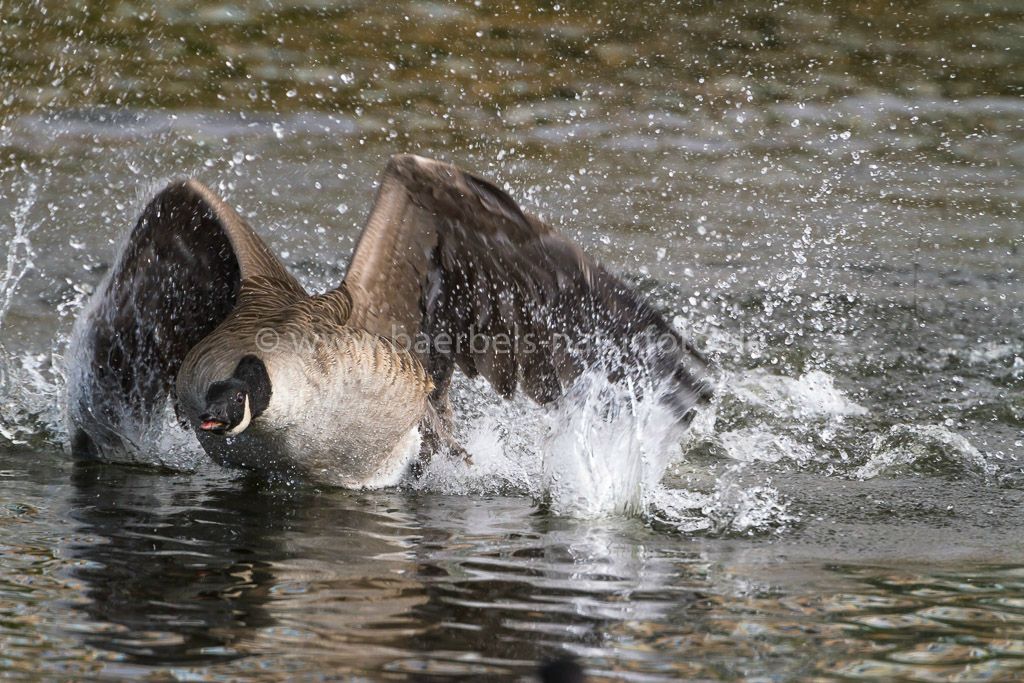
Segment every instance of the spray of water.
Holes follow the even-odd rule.
[[[33,354],[15,356],[0,342],[0,438],[14,445],[22,445],[49,439],[60,440],[59,395],[61,386],[59,360],[51,354]],[[41,222],[31,220],[31,212],[37,200],[38,185],[31,180],[27,187],[19,192],[19,198],[11,215],[10,234],[5,262],[0,282],[0,329],[2,329],[19,287],[25,277],[34,267],[35,251],[30,237],[38,228]]]
[[[504,402],[496,398],[483,381],[456,383],[456,404],[467,407],[460,415],[460,438],[472,457],[471,463],[445,458],[435,458],[413,486],[419,490],[462,495],[502,493],[533,496],[556,514],[586,518],[627,515],[639,518],[662,529],[685,533],[731,534],[775,532],[788,527],[800,519],[769,480],[748,481],[746,460],[724,457],[725,468],[708,477],[703,463],[690,463],[690,456],[705,450],[708,443],[732,440],[730,420],[719,420],[719,401],[701,411],[687,430],[682,428],[653,391],[637,392],[635,387],[610,382],[599,372],[584,376],[562,403],[551,409],[538,408],[523,400]],[[678,476],[687,470],[697,476]]]
[[[556,513],[587,517],[615,514],[639,515],[647,509],[669,463],[678,456],[683,429],[653,387],[642,393],[628,384],[610,383],[603,374],[591,373],[582,378],[558,408],[546,413],[546,437],[543,442],[543,489],[549,508]]]
[[[131,411],[128,403],[112,402],[96,406],[89,395],[83,395],[81,388],[90,386],[95,382],[91,347],[79,340],[89,319],[89,306],[96,306],[98,302],[93,300],[83,309],[73,330],[66,365],[66,390],[64,398],[68,413],[65,424],[92,424],[90,437],[102,446],[103,460],[125,464],[158,466],[179,471],[192,471],[208,460],[192,432],[183,428],[177,420],[172,403],[169,399],[150,413],[140,414]]]
[[[11,216],[13,233],[9,241],[3,278],[0,282],[0,327],[4,321],[9,311],[15,293],[24,276],[32,269],[34,253],[30,239],[31,234],[38,228],[38,223],[29,222],[29,212],[35,203],[38,190],[36,183],[31,183],[21,196]]]

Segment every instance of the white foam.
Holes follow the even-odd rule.
[[[931,471],[952,467],[960,470],[973,471],[986,475],[993,475],[997,468],[966,438],[941,425],[927,424],[898,424],[892,426],[886,433],[876,436],[873,441],[868,461],[853,473],[856,478],[867,479],[886,474],[896,473],[904,469]]]
[[[800,443],[788,436],[775,433],[763,425],[721,433],[717,437],[726,454],[730,459],[747,462],[768,462],[773,463],[785,459],[804,465],[817,459],[816,450],[811,446]]]
[[[517,493],[542,498],[552,513],[588,519],[612,515],[645,515],[659,494],[666,467],[680,456],[683,431],[650,386],[639,401],[630,387],[610,383],[600,372],[583,377],[557,408],[543,409],[520,399],[502,402],[482,380],[456,382],[455,393],[460,440],[473,459],[470,464],[442,456],[433,458],[413,487],[452,494]],[[711,411],[701,410],[694,424],[697,429],[711,429],[715,420]]]
[[[976,347],[970,348],[967,353],[967,360],[970,365],[981,365],[1006,360],[1012,358],[1015,362],[1020,358],[1024,357],[1024,348],[1019,344],[1010,344],[989,342]]]
[[[493,412],[466,421],[461,428],[461,443],[471,457],[471,463],[445,453],[435,454],[424,468],[421,476],[412,483],[413,488],[457,495],[504,493],[502,494],[539,495],[540,458],[537,452],[519,447],[508,438],[509,428],[516,426],[508,413]]]
[[[748,487],[740,481],[741,466],[733,466],[715,480],[713,489],[706,493],[676,488],[659,488],[652,499],[649,513],[653,520],[685,533],[703,532],[716,534],[739,533],[751,534],[783,530],[799,519],[789,511],[788,504],[777,490],[768,483]]]
[[[40,438],[57,443],[62,443],[67,439],[60,405],[63,388],[63,377],[59,368],[59,358],[53,360],[46,354],[26,354],[19,357],[11,357],[3,353],[0,362],[4,381],[0,390],[0,435],[12,444],[23,445]]]
[[[725,384],[732,395],[745,402],[767,410],[776,415],[792,417],[798,419],[833,418],[866,415],[867,410],[847,397],[845,393],[836,387],[832,376],[822,370],[813,370],[797,378],[775,375],[760,370],[731,377]]]

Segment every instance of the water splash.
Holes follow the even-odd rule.
[[[791,460],[801,465],[814,461],[818,457],[814,448],[784,434],[778,434],[767,426],[762,425],[720,433],[717,439],[724,449],[726,456],[736,461],[749,462],[764,462],[775,463],[785,459]]]
[[[85,366],[64,355],[69,340],[65,334],[57,332],[48,351],[17,354],[12,353],[0,342],[0,438],[13,445],[56,446],[66,449],[69,439],[65,409],[68,387]],[[170,405],[152,422],[133,424],[123,436],[133,447],[133,455],[125,460],[133,464],[158,465],[175,469],[195,469],[201,452],[193,436],[177,427]],[[20,285],[28,273],[34,269],[36,254],[30,237],[42,224],[42,220],[31,220],[30,216],[38,200],[38,184],[30,181],[25,189],[19,189],[16,207],[11,213],[12,229],[0,286],[0,330],[15,300]],[[91,287],[68,281],[69,289],[56,307],[59,321],[71,320],[82,310],[93,291]]]
[[[638,517],[658,527],[684,533],[730,534],[773,533],[786,529],[800,519],[779,491],[763,478],[749,482],[747,465],[788,459],[812,461],[823,457],[810,446],[771,431],[782,424],[807,424],[806,412],[825,418],[864,412],[835,388],[831,377],[820,373],[803,380],[752,372],[734,387],[720,385],[722,397],[699,411],[691,426],[684,431],[653,391],[639,393],[595,373],[584,376],[557,409],[539,408],[522,399],[505,401],[495,396],[483,380],[457,380],[452,390],[459,420],[459,438],[473,458],[471,463],[436,457],[412,486],[417,489],[458,495],[495,493],[533,496],[555,514],[585,519],[621,515]],[[760,383],[772,390],[790,389],[800,410],[782,409],[783,417],[760,427],[736,428],[732,418],[721,418],[721,402],[737,400],[733,392],[760,394],[754,387]],[[727,456],[728,467],[709,478],[701,454],[709,443],[716,444],[716,454]],[[690,480],[666,472],[681,467],[697,474]]]
[[[11,216],[13,227],[13,234],[9,240],[4,273],[0,285],[0,325],[1,327],[10,309],[14,295],[23,278],[34,266],[33,259],[35,255],[29,236],[39,227],[39,223],[30,223],[29,213],[36,201],[38,190],[37,184],[33,182],[21,195]]]
[[[521,398],[510,401],[499,399],[483,380],[470,381],[460,378],[454,383],[452,396],[458,415],[459,439],[471,456],[472,463],[436,456],[425,468],[422,476],[412,486],[454,495],[509,493],[534,496],[555,514],[584,518],[624,515],[645,517],[661,490],[665,471],[680,455],[685,432],[655,386],[643,387],[609,381],[604,372],[594,371],[581,377],[563,400],[551,408],[538,407]]]
[[[652,497],[647,518],[656,526],[684,533],[706,533],[715,535],[736,534],[752,535],[757,533],[780,532],[799,521],[799,517],[790,511],[789,504],[771,484],[746,485],[741,479],[744,467],[733,465],[717,478],[711,491],[704,492],[681,488],[660,487]]]
[[[736,374],[729,379],[729,391],[735,398],[756,408],[768,411],[777,416],[786,416],[801,420],[820,418],[839,418],[849,416],[864,416],[868,411],[848,398],[845,393],[836,387],[832,376],[821,370],[812,370],[796,378],[772,374],[762,370],[756,370],[745,374]]]
[[[53,353],[14,355],[0,342],[0,438],[14,445],[23,445],[45,441],[61,442],[59,398],[62,382],[59,356]],[[19,287],[25,277],[35,266],[36,253],[30,238],[42,223],[29,218],[38,196],[38,185],[31,181],[26,188],[19,192],[19,198],[11,215],[11,231],[3,272],[0,278],[0,329],[2,329]]]
[[[728,373],[719,384],[719,395],[703,419],[697,421],[690,433],[686,454],[709,455],[739,463],[785,463],[799,467],[818,466],[830,471],[852,458],[839,444],[849,443],[846,437],[859,428],[869,416],[869,411],[849,398],[845,392],[836,386],[834,377],[822,370],[812,370],[796,378],[757,370],[745,372],[738,370]]]
[[[895,424],[885,433],[875,436],[868,461],[854,472],[855,477],[865,479],[908,472],[931,474],[973,472],[988,476],[995,474],[998,468],[965,437],[941,425],[927,424]]]
[[[537,423],[536,416],[527,416],[531,411],[523,406],[512,404],[507,411],[494,410],[466,419],[460,419],[459,440],[473,460],[469,463],[442,453],[436,455],[424,466],[421,476],[408,484],[414,489],[455,495],[478,494],[494,494],[539,496],[541,462],[532,443],[524,443],[523,435],[530,433]],[[481,397],[485,396],[486,389],[478,388]]]
[[[632,386],[611,383],[601,374],[594,373],[584,376],[557,409],[546,413],[547,435],[541,447],[544,455],[543,487],[547,503],[552,512],[582,517],[593,517],[614,514],[637,514],[646,510],[670,462],[679,456],[683,429],[651,386],[641,400]]]

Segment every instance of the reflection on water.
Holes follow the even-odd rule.
[[[207,490],[176,493],[159,485],[159,479],[132,471],[82,468],[73,473],[72,506],[83,540],[67,545],[71,555],[81,562],[73,574],[84,584],[88,618],[110,626],[86,639],[89,646],[121,653],[140,663],[165,662],[182,665],[238,656],[233,644],[274,622],[265,609],[269,582],[273,580],[272,563],[283,558],[280,536],[288,514],[271,517],[261,497],[230,486],[213,486]],[[257,524],[239,524],[242,519],[257,517]]]
[[[7,248],[0,287],[0,677],[286,680],[291,676],[527,679],[539,660],[569,651],[599,680],[1024,680],[1024,466],[1024,289],[1020,200],[1024,193],[1021,81],[1024,11],[1010,2],[595,2],[167,2],[0,0],[0,234]],[[172,175],[197,175],[239,206],[305,284],[318,289],[338,283],[387,156],[402,150],[441,157],[487,174],[634,283],[723,368],[720,397],[698,420],[642,519],[571,520],[540,510],[544,421],[465,382],[458,387],[460,423],[475,466],[429,471],[414,490],[371,494],[264,489],[201,465],[190,475],[115,468],[73,468],[63,452],[63,350],[74,313],[108,267],[116,241],[146,196]]]
[[[0,588],[0,660],[4,672],[137,679],[160,671],[193,680],[240,676],[277,681],[305,674],[378,678],[493,675],[528,679],[538,662],[568,651],[582,659],[595,680],[733,680],[738,677],[942,680],[1018,680],[1024,673],[1024,567],[1018,564],[907,564],[893,555],[867,562],[830,561],[820,555],[832,529],[809,530],[791,541],[688,540],[625,520],[590,523],[537,515],[524,499],[455,497],[396,492],[372,494],[270,490],[217,473],[179,477],[112,467],[57,467],[47,462],[24,470],[4,469],[1,533],[5,570]],[[869,556],[869,539],[849,537],[843,556]]]

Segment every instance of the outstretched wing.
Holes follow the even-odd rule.
[[[128,457],[156,411],[163,409],[180,365],[188,351],[222,322],[235,305],[242,280],[257,277],[272,279],[287,289],[303,290],[256,233],[231,207],[198,181],[190,180],[171,183],[148,203],[113,266],[76,323],[69,351],[69,414],[73,429],[72,448],[77,454],[110,457]]]
[[[534,400],[543,404],[561,397],[584,370],[599,366],[615,381],[635,371],[671,382],[668,394],[680,417],[711,394],[704,361],[655,310],[623,283],[550,226],[522,211],[507,194],[488,182],[446,164],[406,154],[391,159],[384,173],[375,205],[357,245],[344,282],[354,304],[350,323],[410,345],[429,369],[440,391],[445,391],[454,365],[470,376],[483,375],[500,394],[510,397],[519,387]]]

